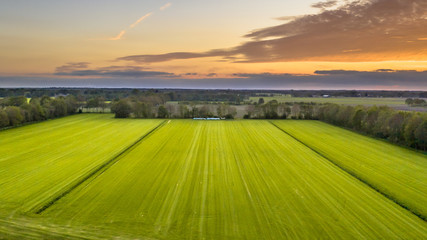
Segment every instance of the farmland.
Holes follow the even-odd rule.
[[[359,97],[330,97],[326,98],[320,97],[301,97],[279,96],[275,96],[273,97],[262,97],[266,103],[267,102],[272,100],[276,100],[279,102],[303,102],[326,103],[330,103],[350,105],[364,105],[368,106],[375,105],[387,105],[393,107],[402,107],[406,106],[405,102],[405,98],[381,98]],[[250,100],[257,103],[260,97],[250,97]]]
[[[13,238],[90,238],[217,239],[302,239],[325,238],[348,239],[427,239],[427,223],[422,218],[426,212],[426,187],[427,157],[422,154],[362,136],[316,121],[273,121],[251,120],[229,121],[159,120],[115,119],[109,114],[82,114],[0,132],[0,237]],[[346,139],[353,139],[349,145]]]

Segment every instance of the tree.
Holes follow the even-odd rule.
[[[391,117],[392,111],[390,108],[386,107],[380,107],[379,110],[378,117],[374,127],[373,126],[372,132],[374,136],[382,138],[388,138],[389,135],[388,130],[388,119]]]
[[[56,117],[61,117],[67,115],[67,106],[63,97],[59,97],[52,100],[51,105],[53,108],[53,116]]]
[[[244,117],[245,118],[246,116],[246,120],[247,119],[251,118],[254,114],[255,110],[255,106],[253,105],[248,105],[246,108],[246,113]]]
[[[112,112],[115,113],[115,118],[127,118],[130,116],[132,109],[127,99],[122,99],[117,102],[113,104],[112,108]]]
[[[97,96],[96,98],[92,98],[88,100],[86,104],[86,108],[98,108],[99,106],[99,99]]]
[[[24,96],[20,96],[16,97],[12,97],[8,98],[7,105],[10,106],[17,106],[17,107],[22,105],[23,104],[27,103],[27,98]]]
[[[9,123],[11,126],[15,126],[22,123],[24,119],[24,117],[22,116],[20,108],[15,106],[8,106],[10,107],[6,107],[5,111],[6,111],[9,121]]]
[[[294,104],[291,109],[292,118],[295,119],[297,119],[300,115],[300,113],[301,109],[299,104]]]
[[[417,143],[418,148],[423,150],[426,151],[427,149],[427,120],[423,120],[423,121],[417,128],[414,133]]]
[[[263,98],[259,98],[258,103],[260,105],[265,103],[263,102],[265,102]]]
[[[178,117],[185,118],[190,118],[190,111],[187,106],[188,105],[180,104],[179,105],[179,112],[180,116]]]
[[[169,114],[166,108],[164,108],[166,107],[162,105],[160,106],[159,106],[157,114],[158,119],[159,118],[166,118],[170,115]]]
[[[379,111],[378,107],[376,106],[372,106],[374,107],[370,107],[367,111],[367,114],[363,123],[363,127],[364,131],[370,134],[372,134],[378,117]]]
[[[150,108],[147,103],[142,102],[138,101],[133,104],[133,112],[136,118],[150,118],[152,115]]]
[[[418,126],[422,124],[423,120],[418,114],[415,114],[409,119],[404,129],[404,137],[406,145],[410,146],[411,147],[417,147],[417,139],[415,136],[415,132],[418,127]]]
[[[414,99],[412,98],[407,98],[405,101],[406,104],[411,106],[413,103]]]
[[[336,123],[341,126],[350,127],[352,127],[351,116],[352,118],[354,108],[351,106],[345,106],[341,105],[337,114],[336,119]]]
[[[76,113],[77,109],[79,105],[76,97],[72,95],[67,95],[64,100],[67,110],[67,114],[72,114]]]
[[[396,143],[402,140],[403,135],[404,117],[402,112],[399,112],[395,113],[389,118],[387,122],[388,128],[388,132],[389,138],[392,142],[396,142]]]
[[[169,117],[176,117],[176,105],[171,103],[167,103],[165,106],[169,114]]]
[[[7,127],[9,124],[9,120],[8,116],[6,112],[0,109],[0,128]]]
[[[362,128],[363,123],[367,115],[367,114],[364,108],[360,106],[355,111],[352,117],[352,122],[353,128],[357,130],[361,130]]]

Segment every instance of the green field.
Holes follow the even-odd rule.
[[[230,121],[158,120],[118,120],[107,114],[88,114],[64,118],[0,132],[0,238],[97,239],[347,239],[427,239],[427,223],[405,207],[415,209],[421,214],[425,214],[427,159],[425,155],[362,136],[315,121],[275,121],[251,120]],[[350,147],[345,141],[352,139]]]
[[[135,141],[144,133],[155,127],[162,121],[154,120],[135,121],[129,120],[117,120],[108,115],[98,114],[100,115],[78,115],[31,125],[0,132],[0,208],[14,208],[24,212],[28,211],[36,207],[38,203],[50,198],[101,164],[109,159]]]
[[[406,106],[405,102],[405,98],[379,98],[357,97],[331,97],[327,98],[319,97],[300,97],[278,96],[272,97],[262,97],[266,103],[267,102],[272,100],[276,100],[279,102],[305,102],[326,103],[330,103],[350,105],[364,105],[368,106],[375,105],[385,105],[393,107],[394,106],[404,107]],[[250,97],[250,101],[254,102],[258,102],[260,97]]]
[[[321,154],[334,163],[345,170],[411,210],[427,220],[427,166],[426,155],[422,154],[416,154],[411,150],[396,146],[386,142],[377,140],[337,127],[323,123],[319,121],[274,121],[275,124],[289,134]]]

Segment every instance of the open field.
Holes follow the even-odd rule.
[[[332,162],[366,182],[424,218],[427,219],[427,166],[426,155],[419,153],[381,141],[330,125],[317,121],[300,121],[291,120],[287,121],[274,121],[275,124],[286,132],[332,161]]]
[[[78,115],[12,129],[0,132],[0,208],[13,208],[25,212],[37,207],[38,203],[50,198],[104,162],[111,158],[136,140],[144,133],[155,127],[162,121],[154,120],[146,120],[138,121],[113,119],[110,115]]]
[[[266,103],[267,102],[272,100],[276,100],[279,102],[304,102],[327,103],[332,103],[350,105],[378,105],[399,106],[406,106],[405,102],[405,98],[379,98],[357,97],[331,97],[327,98],[319,97],[311,97],[313,98],[305,97],[300,97],[278,96],[272,97],[262,97]],[[251,97],[250,100],[257,103],[260,97]]]
[[[427,239],[427,223],[391,199],[330,161],[331,147],[320,146],[313,152],[307,133],[298,140],[280,130],[307,125],[300,132],[326,128],[328,137],[351,137],[356,145],[373,155],[390,160],[380,165],[371,162],[374,158],[364,159],[353,153],[354,148],[336,148],[336,155],[367,167],[353,170],[386,181],[389,194],[409,189],[405,194],[410,195],[404,202],[423,212],[427,191],[425,187],[426,156],[418,153],[371,139],[315,121],[273,121],[280,129],[268,121],[248,120],[235,121],[151,120],[118,120],[107,114],[85,114],[0,132],[0,235],[9,238],[69,238],[174,239],[331,239]],[[55,198],[57,194],[71,186],[72,190]],[[82,178],[79,184],[66,184]],[[384,151],[377,153],[379,147],[384,147]],[[112,164],[103,164],[113,159]],[[393,172],[393,167],[402,171]],[[383,185],[373,181],[378,187]]]

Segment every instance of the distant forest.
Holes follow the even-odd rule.
[[[256,102],[249,101],[249,97],[268,97],[288,94],[294,97],[319,97],[325,95],[337,97],[394,97],[405,98],[408,105],[426,106],[423,98],[427,97],[427,92],[383,91],[295,91],[223,90],[193,90],[159,89],[0,89],[0,128],[13,127],[28,123],[46,120],[83,112],[83,108],[95,108],[98,112],[102,112],[106,109],[114,113],[116,118],[197,118],[216,117],[226,119],[235,119],[238,105],[244,105],[244,119],[306,119],[319,120],[378,138],[382,138],[394,143],[426,151],[427,147],[427,113],[396,110],[386,106],[351,106],[327,103],[293,102],[280,103],[275,100],[264,102],[263,98]]]
[[[0,88],[0,97],[24,96],[28,98],[47,96],[53,97],[58,96],[72,95],[81,100],[97,97],[103,97],[108,101],[112,101],[116,99],[124,98],[139,94],[150,95],[162,95],[169,101],[207,101],[236,102],[236,100],[244,100],[254,96],[259,96],[290,95],[294,97],[317,97],[325,95],[336,97],[385,97],[408,98],[427,98],[427,92],[423,91],[376,91],[354,90],[224,90],[220,89],[216,90],[196,89],[128,89],[88,88]]]

